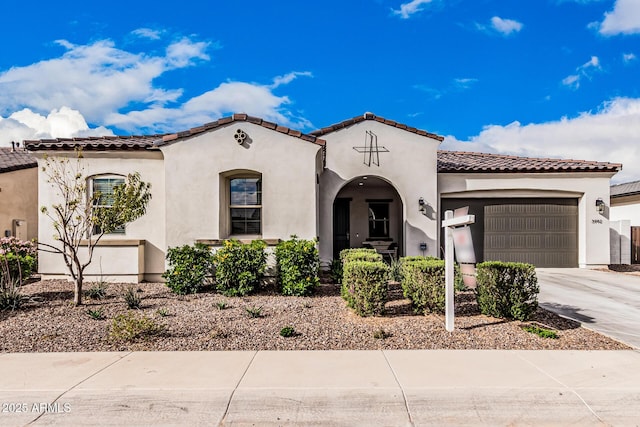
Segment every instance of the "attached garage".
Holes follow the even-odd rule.
[[[578,267],[578,198],[547,198],[543,199],[525,198],[446,199],[442,200],[442,211],[450,210],[469,205],[470,213],[476,216],[476,222],[471,227],[477,261],[497,260],[530,263],[538,267]]]

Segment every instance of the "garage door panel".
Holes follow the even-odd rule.
[[[484,212],[484,260],[495,260],[531,263],[539,267],[576,267],[578,256],[578,215],[577,200],[555,199],[545,199],[543,200],[515,200],[485,201]]]

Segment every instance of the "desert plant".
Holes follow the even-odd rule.
[[[165,308],[160,308],[156,310],[156,314],[160,316],[161,317],[166,317],[170,315],[169,311]]]
[[[366,261],[349,261],[344,264],[344,274],[341,292],[349,307],[353,308],[357,314],[361,316],[382,315],[384,312],[384,306],[387,300],[388,288],[387,284],[388,266],[381,261],[374,262]]]
[[[283,295],[302,296],[310,294],[319,283],[319,258],[318,251],[315,240],[301,240],[292,235],[290,240],[280,242],[275,248],[277,278],[280,291]]]
[[[179,247],[169,248],[167,254],[166,258],[169,262],[169,269],[161,276],[166,279],[166,284],[174,293],[182,295],[198,292],[205,284],[207,278],[213,275],[213,256],[208,246],[197,242],[194,246],[186,245]]]
[[[215,303],[216,308],[219,310],[224,310],[230,307],[229,306],[225,301],[219,301]]]
[[[401,284],[404,296],[410,299],[414,312],[422,314],[429,312],[443,313],[445,309],[445,268],[444,261],[435,258],[411,257],[412,258],[402,260],[401,265],[402,277]]]
[[[542,338],[558,339],[559,338],[558,334],[554,331],[550,329],[540,327],[533,325],[525,325],[521,328],[526,331],[537,335]]]
[[[534,313],[538,305],[537,296],[539,289],[534,265],[529,264],[492,261],[477,264],[477,276],[476,299],[481,312],[486,315],[502,318],[509,318],[521,320],[526,320]]]
[[[149,317],[142,315],[137,315],[132,312],[118,315],[114,318],[110,326],[109,339],[116,342],[134,342],[148,339],[161,334],[166,330],[164,326],[156,323]]]
[[[382,328],[375,330],[373,333],[373,338],[376,339],[385,339],[391,336],[392,335],[383,329]]]
[[[262,307],[250,306],[252,307],[246,307],[245,310],[249,317],[252,318],[259,318],[263,316],[262,309]]]
[[[91,287],[86,291],[86,295],[91,299],[100,300],[106,297],[107,293],[108,285],[107,281],[101,280],[100,281],[93,283]]]
[[[402,278],[402,262],[398,259],[391,259],[390,263],[389,264],[389,275],[388,280],[396,282],[401,282]]]
[[[135,286],[127,286],[123,294],[123,297],[129,309],[139,309],[142,303],[142,299],[137,290]]]
[[[224,246],[218,250],[214,256],[216,286],[218,291],[227,296],[243,296],[252,293],[258,286],[266,267],[266,256],[265,252],[266,244],[263,240],[255,240],[248,244],[244,244],[234,239],[224,241]]]
[[[97,308],[99,309],[88,309],[87,312],[88,316],[95,320],[100,320],[104,319],[104,314],[102,308]]]
[[[285,337],[285,338],[294,336],[296,333],[295,329],[293,327],[289,326],[284,326],[280,331],[280,336]]]

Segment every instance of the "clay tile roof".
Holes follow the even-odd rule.
[[[24,147],[31,151],[50,150],[72,150],[76,148],[91,151],[118,150],[139,150],[151,148],[155,140],[162,139],[165,135],[159,134],[157,135],[135,136],[110,136],[96,137],[74,138],[64,138],[33,140],[24,140]]]
[[[631,182],[614,185],[610,186],[610,197],[614,198],[617,197],[629,196],[633,195],[640,194],[640,181]]]
[[[311,132],[310,134],[317,137],[342,129],[367,120],[372,120],[413,133],[435,139],[439,141],[443,141],[444,137],[405,125],[405,124],[400,123],[377,116],[372,113],[366,113],[364,114],[321,129]]]
[[[12,171],[37,167],[37,160],[28,152],[21,148],[12,149],[11,147],[0,147],[0,173],[8,172]]]
[[[533,158],[503,155],[472,152],[438,151],[438,172],[443,173],[470,172],[560,172],[564,171],[577,172],[581,171],[590,172],[616,172],[622,169],[622,164],[581,160],[563,159]]]
[[[323,146],[325,145],[325,141],[311,134],[304,134],[299,131],[264,120],[260,118],[241,113],[219,119],[219,120],[181,132],[173,134],[164,135],[161,139],[159,138],[155,142],[155,146],[161,146],[184,138],[189,137],[235,122],[247,122],[259,125],[272,130],[302,139],[302,140],[314,143]]]

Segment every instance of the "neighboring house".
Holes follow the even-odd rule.
[[[31,154],[13,143],[12,147],[0,147],[0,237],[15,236],[23,240],[30,240],[38,237],[38,180],[37,161]]]
[[[617,264],[636,264],[640,263],[640,181],[635,181],[611,186],[610,190],[611,204],[610,214],[611,226],[611,235],[612,243],[611,247],[612,263]]]
[[[42,162],[43,156],[74,156],[74,147],[83,146],[83,162],[92,187],[107,189],[130,172],[139,171],[143,180],[152,183],[152,198],[146,215],[115,234],[105,236],[90,272],[119,280],[159,280],[165,269],[166,248],[202,242],[218,248],[226,238],[264,239],[271,245],[294,234],[303,239],[319,238],[320,259],[326,264],[344,248],[370,245],[395,247],[398,255],[441,255],[441,221],[444,211],[468,205],[477,222],[471,226],[478,261],[494,259],[530,262],[547,267],[593,267],[609,264],[609,220],[598,209],[599,202],[608,204],[610,179],[622,166],[618,164],[570,160],[535,159],[490,154],[438,151],[441,137],[369,113],[307,134],[240,113],[184,132],[162,135],[25,141],[29,150]],[[38,263],[44,278],[65,274],[61,257],[43,253]],[[51,205],[55,199],[42,173],[39,178],[40,205]],[[40,240],[52,244],[53,229],[49,219],[40,215]]]

